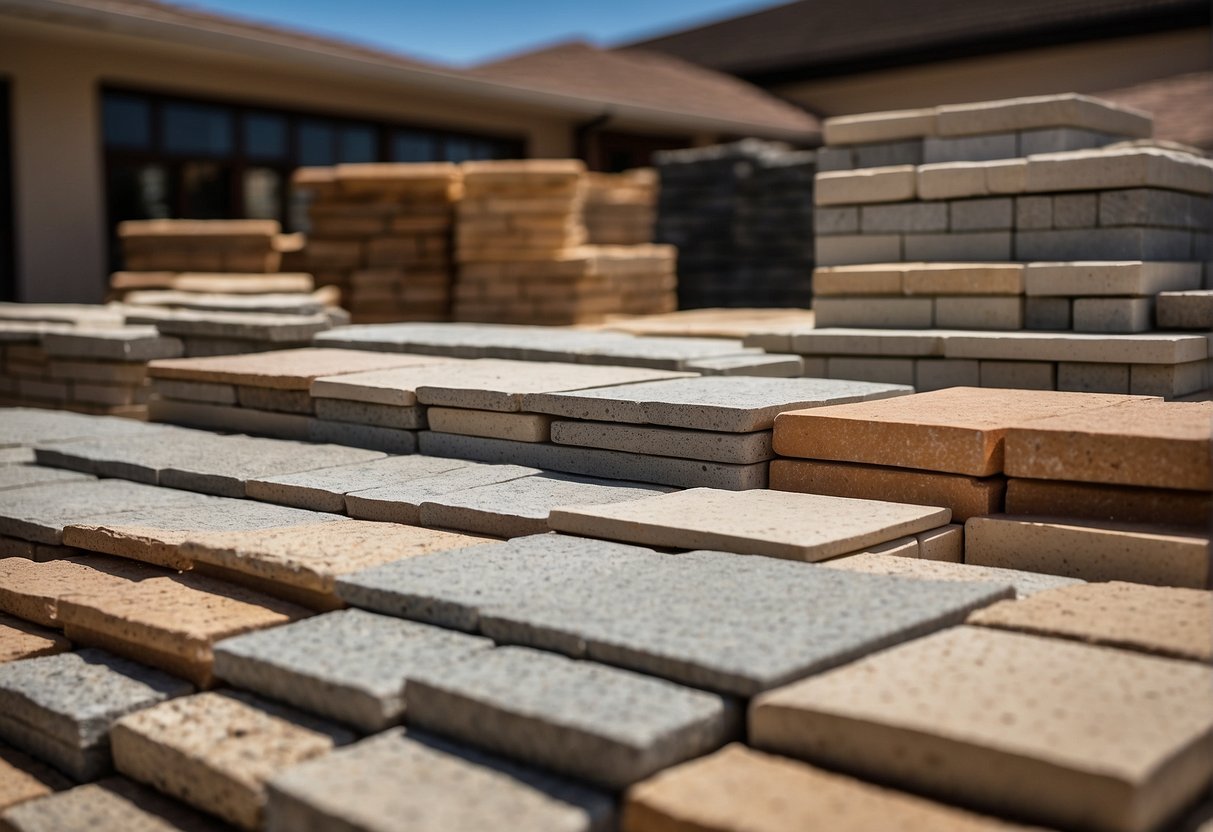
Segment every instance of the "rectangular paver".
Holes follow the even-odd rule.
[[[551,424],[551,440],[558,444],[605,449],[631,453],[701,460],[731,464],[753,464],[769,460],[772,455],[770,430],[747,433],[733,433],[687,430],[674,428],[582,421],[557,421]]]
[[[0,746],[0,813],[21,803],[46,797],[56,792],[70,787],[71,782],[54,770],[27,755],[8,747]]]
[[[0,534],[44,544],[56,545],[62,543],[63,527],[98,515],[141,508],[162,507],[195,501],[197,496],[183,492],[116,480],[101,480],[50,484],[20,489],[8,493],[0,504]]]
[[[135,581],[168,575],[167,570],[127,560],[91,555],[80,555],[40,562],[21,557],[0,559],[0,610],[27,621],[44,626],[61,628],[57,603],[61,597],[83,591],[93,591],[112,586],[123,587]]]
[[[488,484],[505,482],[542,473],[538,468],[510,465],[465,465],[460,467],[390,485],[349,492],[346,496],[346,510],[351,517],[363,519],[415,524],[420,523],[420,504],[434,497],[453,493]]]
[[[30,658],[61,653],[71,649],[71,643],[60,634],[44,628],[4,614],[0,614],[0,664]]]
[[[238,385],[279,390],[308,390],[312,380],[320,377],[408,366],[422,366],[440,363],[444,360],[429,356],[410,355],[342,349],[304,348],[238,355],[197,358],[160,360],[149,364],[149,375],[154,378],[204,383]]]
[[[250,480],[245,484],[249,498],[320,511],[344,513],[347,494],[431,476],[474,465],[468,461],[415,455],[387,457],[365,462]]]
[[[845,556],[820,562],[823,567],[873,574],[900,576],[936,581],[945,580],[986,582],[998,585],[1010,584],[1014,587],[1016,596],[1021,598],[1040,592],[1081,583],[1078,579],[1013,569],[899,556],[891,553],[875,551]]]
[[[5,813],[0,819],[12,832],[59,832],[71,829],[87,829],[91,832],[131,832],[135,830],[151,832],[218,832],[231,828],[187,809],[179,803],[122,778],[112,777],[101,781],[75,787],[40,800],[28,802]]]

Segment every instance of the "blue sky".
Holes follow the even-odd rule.
[[[328,0],[190,0],[187,5],[334,36],[445,63],[468,64],[564,39],[576,37],[608,45],[675,30],[777,4],[778,0],[615,0],[608,2],[577,0],[348,0],[339,4]]]

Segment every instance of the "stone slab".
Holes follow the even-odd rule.
[[[227,446],[223,437],[207,431],[166,425],[144,435],[124,436],[68,442],[40,443],[35,450],[41,464],[99,476],[135,481],[151,485],[159,484],[160,473],[175,464],[187,464],[199,458],[208,458]]]
[[[766,354],[760,355],[744,354],[746,355],[711,357],[686,362],[685,369],[702,375],[751,376],[782,378],[795,378],[804,376],[804,360],[799,356],[787,354]]]
[[[393,454],[413,454],[417,448],[417,439],[415,431],[320,419],[311,419],[308,425],[308,437],[312,442],[327,443],[383,452]]]
[[[947,338],[944,345],[945,357],[1023,361],[1059,361],[1117,364],[1175,364],[1202,360],[1208,357],[1208,338],[1203,335],[1172,333],[1135,333],[1114,335],[1058,332],[1004,332],[992,333],[960,332]]]
[[[504,647],[477,653],[432,672],[422,671],[412,677],[404,691],[409,724],[512,758],[612,789],[621,789],[671,765],[713,750],[734,736],[739,728],[735,706],[722,697],[627,671],[522,647]]]
[[[338,579],[339,594],[353,605],[456,629],[482,633],[501,643],[519,644],[598,661],[726,694],[747,696],[957,622],[970,610],[1012,595],[1011,585],[946,584],[849,573],[778,560],[714,552],[665,555],[640,547],[558,535],[537,535],[492,546],[438,553],[395,563]]]
[[[1157,321],[1160,329],[1192,329],[1208,331],[1213,328],[1213,291],[1202,290],[1198,291],[1172,291],[1159,294],[1157,300]]]
[[[129,482],[114,480],[101,480],[50,484],[9,491],[0,505],[0,534],[40,543],[56,545],[61,543],[64,527],[98,515],[131,509],[165,507],[197,500],[195,495]]]
[[[779,756],[765,754],[740,744],[732,744],[709,756],[671,768],[629,789],[623,811],[623,828],[633,832],[783,832],[813,829],[825,821],[834,832],[863,832],[876,829],[943,830],[950,832],[1011,832],[1022,827],[831,772]]]
[[[1043,592],[1028,600],[1000,602],[970,615],[968,624],[1070,639],[1188,660],[1213,663],[1213,593],[1202,590],[1148,586],[1132,583],[1114,581],[1088,584],[1076,584]]]
[[[173,673],[206,688],[213,684],[212,645],[218,640],[252,630],[278,625],[305,617],[310,613],[301,607],[240,587],[199,575],[180,575],[160,577],[60,597],[57,612],[67,635],[73,642],[94,644]]]
[[[241,433],[292,440],[306,440],[311,438],[313,418],[307,415],[258,410],[253,408],[227,406],[191,401],[184,401],[153,398],[148,405],[148,418],[153,421],[203,430],[230,433]]]
[[[550,522],[553,530],[661,547],[712,549],[808,561],[815,561],[852,552],[906,535],[947,525],[951,516],[948,509],[766,490],[731,492],[712,489],[691,489],[604,506],[559,508],[551,511]]]
[[[1076,579],[1020,570],[932,560],[873,551],[823,561],[820,565],[824,567],[873,574],[900,576],[932,581],[970,581],[1012,586],[1017,597],[1023,598],[1037,593],[1081,583]]]
[[[1041,823],[1124,832],[1155,829],[1196,799],[1206,788],[1213,770],[1208,744],[1213,733],[1213,710],[1208,709],[1208,668],[1192,663],[1052,639],[963,626],[935,634],[758,698],[750,708],[750,738],[757,747],[807,759],[922,793],[944,796],[998,814],[1018,815]]]
[[[98,359],[131,362],[145,362],[150,360],[175,358],[183,354],[183,345],[178,339],[162,336],[154,326],[125,326],[106,329],[76,329],[65,332],[48,332],[42,339],[42,345],[49,356],[60,357]]]
[[[742,465],[759,463],[772,458],[771,432],[733,433],[684,430],[672,428],[616,424],[602,422],[556,421],[551,424],[551,438],[553,443],[650,455],[663,456]]]
[[[1182,262],[1104,261],[1062,263],[1029,263],[1024,268],[1024,290],[1028,296],[1050,297],[1146,297],[1166,291],[1177,291],[1201,288],[1201,270],[1199,264]]]
[[[408,366],[423,366],[443,363],[443,359],[428,356],[408,355],[343,349],[303,348],[238,355],[166,360],[150,362],[148,370],[152,378],[286,390],[306,391],[315,378]]]
[[[350,608],[284,625],[226,639],[215,645],[215,675],[230,684],[344,723],[369,733],[381,731],[400,721],[405,711],[404,693],[412,675],[431,669],[439,670],[472,654],[493,647],[488,639]]]
[[[295,764],[325,755],[337,746],[351,742],[353,734],[317,719],[243,694],[206,692],[163,702],[119,719],[110,730],[115,769],[133,779],[248,831],[262,828],[266,780]]]
[[[741,433],[770,429],[777,414],[790,410],[900,396],[912,391],[904,386],[822,379],[772,379],[752,377],[698,377],[634,385],[625,385],[565,393],[527,395],[523,401],[523,409],[574,419],[661,425],[690,429]]]
[[[92,481],[93,477],[77,472],[33,465],[17,464],[13,465],[0,465],[0,491],[4,491],[38,485],[69,482]]]
[[[0,813],[21,803],[46,797],[56,792],[70,787],[71,782],[51,768],[16,750],[0,746]]]
[[[71,644],[61,634],[7,615],[0,614],[0,664],[34,657],[58,654],[71,649]]]
[[[552,417],[538,414],[522,413],[507,413],[491,411],[441,407],[429,407],[426,412],[428,426],[432,431],[526,442],[545,442],[550,440]]]
[[[984,477],[1002,472],[1005,434],[1010,426],[1058,415],[1100,408],[1135,400],[1121,395],[990,389],[961,387],[934,391],[886,401],[858,403],[782,414],[775,420],[774,445],[776,453],[787,456],[900,467]]]
[[[1123,403],[1113,407],[1065,414],[1010,428],[1006,436],[1006,471],[1011,476],[1051,480],[1064,480],[1204,491],[1213,490],[1213,403],[1148,400]]]
[[[504,537],[515,537],[549,531],[549,514],[556,507],[584,507],[618,503],[667,492],[671,489],[637,483],[553,474],[542,474],[508,481],[488,484],[427,498],[419,504],[419,518],[422,525]]]
[[[103,781],[80,786],[15,808],[0,816],[0,822],[7,832],[60,832],[64,830],[87,829],[92,832],[222,832],[229,827],[196,814],[176,802],[121,778],[107,778]]]
[[[246,340],[265,343],[298,345],[311,342],[314,336],[331,328],[332,323],[326,314],[303,315],[175,310],[169,312],[143,309],[127,315],[128,320],[136,323],[146,320],[155,324],[160,333],[185,338]]]
[[[1197,588],[1206,588],[1213,577],[1209,556],[1208,529],[1197,531],[1170,528],[1153,523],[1133,525],[1058,518],[1023,516],[994,516],[970,519],[966,525],[966,560],[972,564],[1019,569],[1096,581],[1130,581],[1141,584]]]
[[[168,574],[165,570],[126,560],[90,555],[79,555],[41,562],[21,557],[0,559],[0,610],[26,621],[47,627],[62,628],[58,613],[58,602],[61,597],[85,590],[95,590],[100,587],[125,586],[131,582]]]
[[[188,401],[221,405],[236,405],[236,388],[231,385],[163,379],[152,379],[151,390],[154,395],[163,399]]]
[[[608,795],[571,781],[518,765],[416,732],[393,729],[286,771],[268,783],[267,832],[318,832],[325,829],[380,830],[398,826],[402,818],[408,818],[410,832],[477,832],[492,828],[562,832],[607,832],[615,828],[614,800]]]
[[[343,422],[404,430],[423,428],[426,424],[426,409],[418,405],[406,407],[347,401],[338,399],[314,398],[316,414],[319,420],[334,422]]]
[[[86,648],[79,651],[15,662],[0,666],[0,737],[57,768],[80,782],[94,779],[110,770],[109,731],[114,721],[127,714],[193,691],[189,683],[99,649]]]
[[[468,464],[461,467],[411,479],[407,481],[364,490],[348,492],[346,496],[346,511],[352,518],[403,523],[417,525],[420,521],[420,506],[432,498],[486,485],[506,482],[542,473],[539,469],[521,466]]]
[[[1209,517],[1213,515],[1213,498],[1209,493],[1187,490],[1141,488],[1115,485],[1011,478],[1007,483],[1006,514],[1014,515],[1056,516],[1061,509],[1065,517],[1085,520],[1181,527],[1204,534],[1208,532]]]
[[[474,465],[461,460],[416,455],[386,457],[365,462],[250,480],[246,483],[247,496],[254,499],[318,511],[344,513],[346,494],[431,476]]]

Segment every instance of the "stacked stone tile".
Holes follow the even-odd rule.
[[[357,322],[417,320],[436,321],[449,319],[453,276],[451,249],[455,205],[461,190],[459,167],[449,163],[371,164],[339,165],[333,168],[303,168],[295,174],[294,185],[310,195],[308,210],[310,226],[305,253],[307,264],[321,285],[340,286],[345,304]]]
[[[314,289],[314,280],[310,274],[295,272],[241,274],[202,272],[145,272],[123,271],[110,275],[109,301],[125,301],[140,298],[148,304],[156,300],[176,300],[181,306],[195,294],[235,296],[267,294],[298,296],[311,294]],[[331,292],[323,292],[316,295],[317,299],[326,302],[340,300],[333,297]]]
[[[124,268],[131,272],[201,272],[270,273],[279,271],[281,254],[276,241],[281,229],[276,220],[160,220],[129,220],[118,225],[118,235],[122,250]]]
[[[602,245],[639,245],[652,242],[656,212],[657,182],[656,172],[650,168],[640,168],[613,174],[594,172],[588,174],[584,213],[588,243]]]
[[[655,240],[678,247],[679,307],[808,307],[811,295],[813,215],[812,202],[815,157],[812,152],[794,151],[778,144],[747,140],[733,144],[657,153],[655,159],[660,181]]]

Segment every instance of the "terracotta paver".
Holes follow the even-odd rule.
[[[0,613],[0,664],[12,661],[59,653],[71,649],[71,643],[60,634],[9,616]]]
[[[92,592],[125,587],[137,581],[172,574],[165,570],[135,562],[101,556],[81,555],[39,563],[23,558],[0,558],[0,610],[18,618],[48,627],[62,628],[58,606],[59,599],[65,595],[87,591]]]
[[[71,784],[67,778],[47,766],[16,750],[0,746],[0,813],[23,802],[48,796],[56,791],[68,788]]]
[[[5,813],[0,821],[14,832],[62,832],[66,830],[87,829],[91,832],[223,832],[230,828],[216,821],[212,821],[151,790],[137,785],[123,778],[111,777],[52,795],[44,799],[28,802]]]

